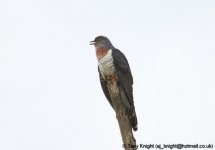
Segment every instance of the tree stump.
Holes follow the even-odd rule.
[[[125,107],[121,98],[119,88],[117,84],[117,77],[110,77],[112,78],[108,79],[107,84],[110,95],[114,109],[116,114],[116,118],[117,118],[120,130],[123,143],[123,148],[124,146],[125,150],[137,150],[136,141],[133,135],[132,128],[131,129],[129,118],[127,114],[126,107]]]

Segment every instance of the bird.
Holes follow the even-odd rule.
[[[130,125],[133,130],[133,131],[137,131],[138,127],[137,123],[137,119],[133,98],[133,78],[130,67],[128,61],[123,53],[118,49],[114,47],[110,40],[106,37],[101,35],[102,36],[98,36],[92,41],[90,41],[90,45],[94,45],[95,47],[96,55],[98,62],[98,69],[101,86],[105,96],[113,109],[114,109],[110,94],[108,89],[107,80],[108,82],[108,77],[112,76],[116,76],[117,80],[117,84],[122,102],[125,105],[123,105],[126,109],[126,113],[128,116]]]

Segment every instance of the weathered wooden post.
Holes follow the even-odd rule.
[[[111,77],[107,82],[108,88],[112,101],[114,109],[116,114],[116,118],[117,118],[120,130],[123,143],[125,150],[136,150],[136,141],[133,135],[132,128],[131,128],[129,120],[128,115],[126,115],[127,111],[126,112],[126,107],[122,106],[124,105],[120,95],[118,86],[117,85],[117,77]]]

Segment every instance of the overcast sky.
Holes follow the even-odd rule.
[[[186,144],[214,144],[215,134],[215,48],[215,0],[182,0],[178,1],[168,0],[143,0],[139,1],[117,0],[102,1],[96,0],[89,1],[59,0],[0,0],[0,150],[69,150],[74,149],[83,150],[88,149],[101,150],[120,149],[122,144],[119,128],[114,112],[105,98],[101,89],[99,81],[94,47],[90,46],[89,42],[99,35],[104,35],[110,38],[114,46],[122,51],[126,56],[130,64],[134,80],[134,99],[139,126],[139,130],[134,134],[138,144],[175,144],[179,143]]]

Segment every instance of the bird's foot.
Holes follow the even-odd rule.
[[[106,81],[110,81],[111,82],[119,80],[118,79],[117,75],[108,75],[110,76],[105,76]]]

